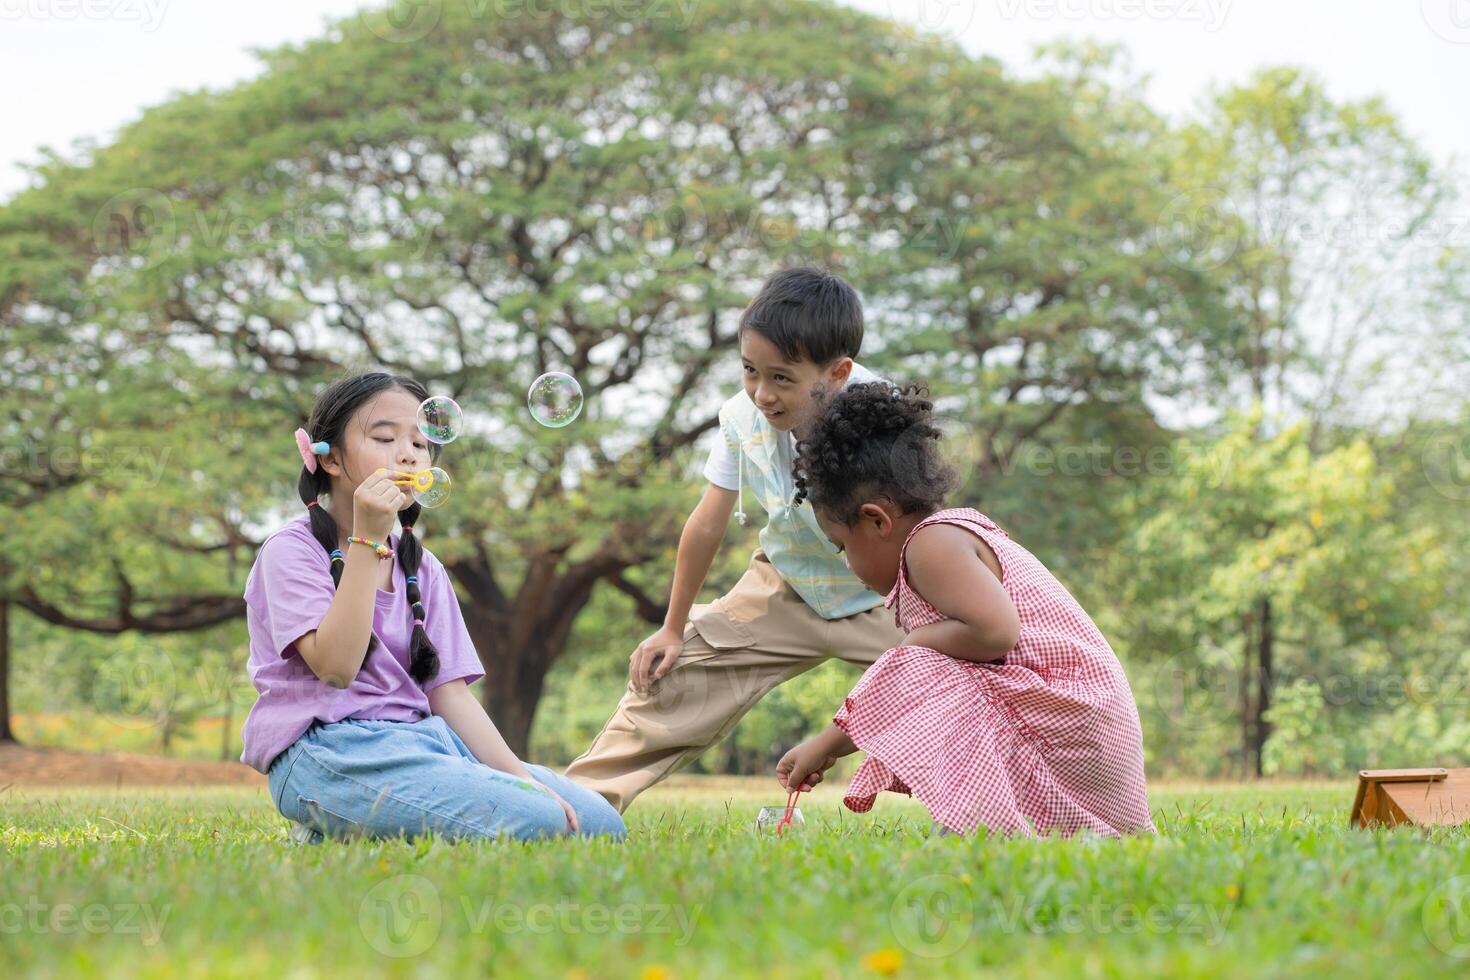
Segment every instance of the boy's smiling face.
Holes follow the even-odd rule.
[[[774,429],[798,433],[816,416],[816,404],[812,394],[819,388],[835,391],[845,384],[853,364],[851,358],[841,357],[824,367],[809,360],[790,361],[776,345],[753,329],[744,329],[739,336],[745,391]]]

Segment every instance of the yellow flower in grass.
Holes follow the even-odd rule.
[[[902,967],[903,959],[901,952],[891,948],[885,948],[869,954],[863,958],[863,965],[874,972],[887,976],[895,973]]]
[[[1227,897],[1232,900],[1238,898],[1240,891],[1239,887],[1236,884],[1232,883],[1227,885],[1225,890]]]
[[[673,973],[668,967],[661,965],[650,965],[643,969],[641,974],[642,980],[671,980]]]

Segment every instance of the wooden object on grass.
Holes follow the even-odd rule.
[[[1407,769],[1361,770],[1350,819],[1352,827],[1362,828],[1377,825],[1453,825],[1470,822],[1470,769],[1421,768]]]

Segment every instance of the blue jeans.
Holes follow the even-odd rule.
[[[557,836],[567,830],[563,807],[541,787],[550,787],[575,810],[583,836],[607,835],[620,840],[627,834],[623,820],[603,797],[542,766],[527,765],[535,784],[479,763],[442,717],[430,716],[418,722],[348,719],[328,724],[316,723],[273,761],[267,776],[272,799],[281,814],[326,836],[410,837],[428,831],[447,838],[506,836],[524,840]]]

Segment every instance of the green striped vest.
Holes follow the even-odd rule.
[[[864,586],[848,568],[844,559],[821,531],[809,501],[792,507],[795,489],[792,473],[782,463],[779,443],[787,434],[773,428],[743,390],[726,401],[719,413],[720,432],[738,461],[741,495],[747,483],[769,515],[759,537],[761,548],[782,577],[819,616],[830,621],[866,611],[881,603],[884,599]],[[879,380],[874,375],[854,364],[849,383]]]

